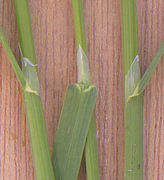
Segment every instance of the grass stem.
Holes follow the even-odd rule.
[[[128,1],[130,0],[122,0],[122,32],[123,54],[124,80],[125,80],[125,102],[124,115],[125,137],[124,160],[124,180],[143,180],[143,94],[142,94],[152,75],[164,52],[164,40],[162,43],[157,53],[154,57],[152,61],[144,74],[142,78],[141,77],[140,72],[138,52],[137,24],[136,0]]]
[[[54,174],[50,155],[49,148],[48,140],[46,130],[44,117],[41,100],[39,94],[40,93],[36,94],[31,92],[23,91],[27,117],[30,137],[33,156],[34,165],[35,169],[36,179],[41,180],[54,180]],[[22,63],[23,71],[24,74],[26,78],[32,86],[32,88],[34,88],[36,83],[38,83],[37,66],[34,67],[30,65],[29,64],[36,64],[36,59],[33,39],[32,32],[30,16],[28,2],[27,0],[14,0],[15,9],[18,28],[20,45],[22,53],[22,58],[26,57],[25,58],[29,59],[29,63],[27,67],[27,64]],[[36,77],[31,77],[31,73],[32,74]]]
[[[99,176],[98,157],[97,148],[96,135],[96,131],[94,114],[93,113],[89,131],[85,147],[85,157],[87,174],[88,180],[94,179],[95,180],[99,180]],[[85,31],[85,27],[83,11],[83,4],[82,0],[72,0],[73,10],[74,19],[75,29],[76,43],[77,51],[79,50],[79,46],[81,47],[86,56],[87,56],[86,38]],[[86,67],[83,69],[87,70],[88,67],[88,71],[85,74],[88,74],[85,76],[85,80],[83,79],[82,78],[81,81],[89,81],[86,83],[90,83],[90,77],[88,72],[89,70],[88,60],[84,62],[87,64],[87,69]],[[78,73],[80,69],[78,65]],[[78,81],[80,81],[80,80],[79,78]]]
[[[125,98],[125,111],[124,115],[125,137],[124,160],[124,180],[143,180],[143,96],[141,92],[140,96],[134,98],[127,102]],[[130,0],[122,0],[122,32],[123,54],[123,65],[124,69],[125,87],[125,94],[128,94],[128,92],[132,92],[140,79],[140,72],[138,68],[138,61],[134,68],[132,64],[136,56],[138,56],[138,46],[137,23],[136,0],[128,1]]]

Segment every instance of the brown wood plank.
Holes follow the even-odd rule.
[[[144,175],[146,180],[164,180],[164,98],[163,94],[164,90],[164,76],[163,72],[164,68],[164,57],[159,64],[144,94],[144,143],[145,141],[144,147],[145,151],[144,152],[144,165],[145,171]],[[164,5],[164,1],[158,0],[156,1],[150,0],[146,1],[138,1],[138,8],[139,30],[139,40],[140,57],[142,69],[142,73],[147,68],[151,60],[155,54],[160,44],[164,38],[164,10],[163,12]]]
[[[96,116],[97,134],[101,180],[123,180],[123,90],[122,62],[121,47],[121,5],[120,0],[84,0],[84,6],[86,26],[88,51],[92,80],[96,85],[98,89],[98,97],[95,112]],[[68,84],[76,82],[76,55],[74,29],[71,0],[66,0],[62,1],[56,0],[29,0],[30,5],[34,38],[38,63],[41,86],[43,104],[48,132],[49,141],[51,152],[53,147],[54,138],[66,88]],[[0,49],[0,148],[0,180],[34,180],[34,173],[27,125],[25,119],[25,113],[21,89],[17,81],[7,56],[1,44]],[[164,98],[163,94],[164,86],[164,58],[158,66],[144,94],[144,143],[144,164],[145,170],[144,174],[145,180],[164,180]],[[142,72],[144,72],[158,48],[161,42],[164,38],[164,0],[151,0],[143,1],[137,0],[138,12],[139,52]],[[13,0],[0,1],[0,23],[10,43],[15,55],[19,60],[19,55],[17,33],[15,17],[13,5]]]

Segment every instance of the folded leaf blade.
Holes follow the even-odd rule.
[[[96,90],[95,86],[90,86],[86,88],[83,87],[78,84],[74,84],[69,86],[68,86],[65,100],[63,108],[61,113],[58,130],[57,131],[54,147],[53,162],[55,174],[56,179],[61,180],[69,180],[67,179],[76,180],[78,175],[78,174],[83,153],[86,139],[88,132],[93,112],[96,99],[97,90]]]

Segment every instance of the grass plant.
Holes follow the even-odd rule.
[[[95,101],[96,93],[95,86],[91,85],[90,78],[90,74],[88,61],[86,44],[85,29],[82,0],[72,0],[75,28],[77,55],[78,79],[78,84],[69,86],[67,89],[66,96],[63,107],[59,122],[59,125],[54,146],[54,151],[53,160],[55,175],[56,179],[63,180],[71,179],[72,180],[76,180],[77,178],[84,150],[85,150],[85,157],[87,173],[88,180],[92,179],[97,180],[99,179],[98,160],[96,138],[96,132],[94,118],[93,110]],[[94,96],[91,101],[87,98]],[[86,92],[88,93],[87,97],[83,96]],[[76,91],[78,86],[81,92]],[[65,138],[65,144],[61,143]]]
[[[83,10],[83,4],[82,0],[72,0],[75,30],[77,54],[78,80],[77,84],[72,84],[67,87],[65,99],[60,118],[55,140],[52,161],[51,160],[46,129],[40,94],[40,89],[37,65],[32,32],[28,1],[26,0],[14,0],[15,9],[18,28],[22,65],[21,69],[16,60],[5,36],[0,28],[0,40],[8,55],[10,61],[23,91],[25,105],[31,143],[35,172],[37,180],[76,180],[78,176],[80,165],[84,153],[88,180],[99,180],[99,175],[98,158],[96,138],[96,131],[94,113],[94,108],[97,94],[97,90],[95,86],[91,84],[86,42],[85,29]],[[143,92],[151,77],[161,57],[164,53],[164,40],[162,43],[156,55],[142,77],[140,73],[138,50],[137,21],[136,0],[122,0],[122,20],[123,66],[124,70],[125,92],[125,138],[124,161],[124,180],[143,180]]]
[[[125,92],[125,111],[124,115],[125,137],[124,160],[124,180],[143,180],[143,96],[143,92],[149,80],[161,57],[164,52],[164,41],[161,45],[158,51],[142,78],[141,77],[140,72],[138,50],[138,46],[137,23],[137,17],[136,4],[136,0],[128,1],[130,0],[122,0],[122,32],[123,54],[123,66],[124,70]]]
[[[24,100],[25,105],[26,109],[26,114],[28,122],[29,131],[31,143],[33,159],[34,163],[36,179],[41,180],[53,180],[55,179],[51,160],[48,141],[45,124],[44,116],[40,97],[39,84],[39,80],[38,76],[35,52],[33,40],[31,24],[29,9],[28,2],[27,0],[14,0],[15,9],[18,28],[19,36],[20,47],[22,54],[21,53],[22,66],[22,70],[19,66],[2,31],[0,29],[0,39],[9,57],[11,63],[19,81],[23,90]]]

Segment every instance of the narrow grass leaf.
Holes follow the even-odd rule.
[[[96,132],[94,113],[93,113],[90,126],[88,133],[88,134],[85,147],[85,157],[87,157],[86,163],[87,177],[88,180],[99,180],[99,176],[98,159],[97,145],[96,136]]]
[[[19,64],[18,64],[14,55],[11,49],[5,36],[1,28],[0,29],[0,41],[1,41],[3,46],[5,49],[10,61],[15,72],[19,82],[22,88],[25,89],[26,87],[26,80],[24,75],[20,67],[19,68]]]
[[[89,129],[94,108],[96,97],[97,92],[94,86],[85,87],[78,84],[75,84],[68,86],[65,99],[60,118],[57,132],[55,140],[53,158],[53,162],[55,174],[55,178],[58,180],[76,180],[78,175],[81,161],[85,144]]]

